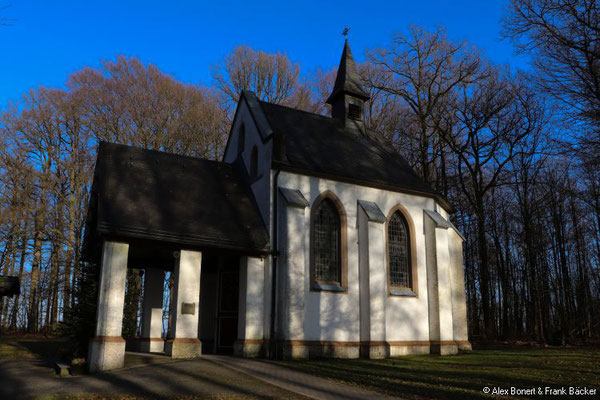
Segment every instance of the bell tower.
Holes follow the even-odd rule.
[[[342,120],[347,128],[354,129],[364,133],[363,109],[365,101],[369,100],[370,96],[362,89],[361,79],[357,71],[358,70],[346,38],[333,90],[326,102],[331,105],[331,114],[332,118]]]

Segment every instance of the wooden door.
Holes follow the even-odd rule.
[[[233,343],[237,340],[238,310],[239,284],[239,267],[219,271],[219,288],[218,301],[217,324],[217,353],[224,354],[233,354]]]

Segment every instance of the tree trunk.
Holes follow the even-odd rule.
[[[495,339],[495,328],[494,317],[490,295],[490,281],[489,260],[487,242],[485,227],[485,212],[483,209],[483,200],[479,198],[479,205],[480,207],[477,211],[477,232],[479,256],[479,266],[480,284],[482,299],[482,307],[484,322],[484,339],[491,340]]]
[[[27,252],[27,233],[28,225],[25,221],[21,235],[21,240],[20,247],[21,251],[20,255],[18,276],[22,286],[23,279],[24,268]],[[11,313],[9,329],[12,331],[16,331],[17,329],[19,308],[19,301],[23,294],[21,294],[17,296],[16,295]]]
[[[42,258],[41,226],[42,224],[40,220],[41,216],[37,213],[35,219],[34,230],[33,255],[31,270],[30,290],[27,317],[27,332],[36,332],[38,328],[38,284],[39,274]]]

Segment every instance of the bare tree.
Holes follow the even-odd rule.
[[[224,147],[227,132],[223,122],[225,115],[219,106],[219,95],[213,90],[202,86],[186,85],[176,81],[151,64],[145,66],[138,59],[119,56],[115,62],[104,61],[102,70],[86,68],[72,75],[69,80],[68,85],[75,93],[83,107],[86,126],[97,139],[139,146],[145,148],[216,159],[220,157]]]
[[[271,54],[255,50],[247,46],[239,46],[234,48],[233,52],[224,58],[222,62],[213,67],[212,74],[218,88],[225,96],[225,107],[230,114],[237,101],[242,90],[251,90],[257,95],[259,99],[273,103],[282,104],[294,103],[293,95],[299,86],[299,78],[300,68],[298,64],[292,63],[286,55],[279,53]]]
[[[521,77],[503,76],[499,70],[490,67],[482,79],[472,82],[465,82],[460,85],[460,93],[456,103],[452,105],[453,112],[448,114],[453,121],[439,126],[441,137],[450,147],[457,158],[456,169],[462,194],[475,214],[477,222],[476,228],[479,260],[478,260],[485,329],[484,333],[488,337],[494,337],[496,331],[493,325],[495,318],[493,314],[495,298],[492,292],[490,272],[488,241],[486,234],[488,209],[485,204],[488,193],[499,184],[505,170],[517,153],[524,148],[521,145],[524,140],[540,133],[545,121],[545,111],[535,94]]]
[[[563,104],[564,116],[577,126],[583,120],[587,122],[588,129],[580,136],[581,150],[589,154],[595,154],[597,162],[600,151],[600,6],[596,0],[511,0],[504,22],[504,35],[512,39],[519,50],[532,56],[535,73],[534,77],[541,88]]]
[[[430,183],[434,182],[433,165],[439,155],[432,151],[437,140],[436,133],[438,110],[459,84],[471,82],[479,72],[479,56],[465,43],[454,43],[448,40],[443,29],[430,32],[414,25],[407,36],[398,34],[394,36],[391,48],[380,48],[369,53],[369,60],[377,69],[379,73],[366,75],[369,85],[374,89],[391,94],[402,100],[410,111],[414,122],[405,128],[411,129],[404,132],[406,136],[411,136],[414,147],[410,152],[417,155],[418,161],[416,167],[425,181]]]
[[[26,323],[28,331],[51,332],[67,310],[77,303],[72,293],[83,293],[76,287],[80,279],[80,250],[95,150],[98,140],[106,140],[177,153],[216,159],[220,157],[224,146],[226,119],[214,90],[198,86],[185,85],[172,79],[153,66],[145,66],[137,60],[120,57],[115,63],[105,62],[103,70],[83,69],[69,79],[69,90],[40,89],[28,92],[19,105],[8,109],[3,113],[0,128],[0,178],[3,198],[0,204],[0,273],[13,271],[23,278],[22,295],[13,300],[0,303],[0,326],[9,326],[12,330]]]

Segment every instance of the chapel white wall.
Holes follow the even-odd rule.
[[[304,240],[304,303],[305,307],[303,340],[316,341],[360,341],[360,313],[361,305],[360,296],[359,251],[358,200],[362,200],[375,202],[386,216],[398,204],[402,205],[407,211],[414,224],[415,233],[417,269],[418,297],[406,297],[386,296],[384,301],[385,305],[385,323],[386,341],[429,341],[426,261],[423,216],[423,209],[435,210],[435,203],[433,199],[361,186],[319,178],[285,172],[281,172],[278,181],[278,187],[300,190],[311,206],[321,193],[328,190],[332,192],[338,197],[344,208],[347,216],[348,262],[348,293],[315,292],[310,290],[309,246],[310,208],[304,213],[304,223],[306,234],[293,240]],[[291,238],[296,232],[287,232]],[[384,261],[380,268],[387,267]],[[279,291],[280,297],[286,294]],[[383,230],[385,224],[380,224]]]
[[[251,181],[251,188],[254,195],[265,226],[269,226],[270,210],[270,188],[272,148],[272,139],[268,139],[264,143],[248,107],[246,101],[241,101],[238,106],[237,115],[232,125],[229,141],[223,161],[228,163],[232,163],[238,158],[238,146],[240,129],[243,123],[245,130],[245,143],[242,155],[246,169],[250,173],[251,152],[255,145],[258,151],[258,159],[257,178]]]
[[[290,266],[284,258],[280,259],[281,272],[292,266],[297,276],[298,268],[303,268],[302,293],[294,289],[294,302],[298,305],[303,304],[304,312],[301,318],[296,310],[291,314],[292,318],[284,329],[278,320],[278,331],[286,331],[284,339],[314,341],[360,341],[372,336],[383,337],[389,342],[416,341],[429,341],[438,335],[430,335],[430,311],[436,314],[434,325],[440,323],[439,306],[430,310],[428,287],[433,284],[438,292],[437,282],[428,282],[427,252],[423,210],[437,211],[443,218],[448,219],[448,213],[431,198],[361,186],[282,171],[277,178],[276,171],[271,170],[272,140],[263,141],[246,102],[242,101],[232,126],[231,135],[223,162],[233,162],[238,156],[239,129],[243,122],[245,129],[245,146],[241,155],[249,172],[252,147],[256,146],[259,154],[257,178],[251,182],[251,187],[265,225],[274,238],[272,212],[274,208],[272,190],[276,178],[278,187],[300,190],[310,205],[301,216],[297,210],[280,215],[279,229],[285,229],[284,223],[304,218],[303,229],[293,229],[282,236],[294,243],[294,252],[303,251],[303,257],[297,257]],[[365,220],[359,223],[358,200],[375,202],[386,217],[394,206],[402,205],[413,221],[415,237],[417,270],[417,297],[388,296],[387,279],[385,281],[384,318],[379,320],[383,325],[375,330],[366,322],[365,312],[371,305],[360,291],[361,284],[370,276],[360,269],[369,253],[374,253],[373,246],[368,244],[369,236],[385,241],[385,223],[378,226]],[[321,193],[328,190],[333,192],[343,205],[347,216],[348,282],[347,294],[310,291],[310,207]],[[446,264],[444,294],[451,293],[450,314],[441,317],[447,327],[451,326],[453,340],[466,340],[466,310],[464,304],[464,278],[462,274],[462,239],[454,232],[449,232],[444,239]],[[253,279],[265,289],[260,300],[263,305],[262,332],[265,339],[270,336],[272,261],[267,257],[264,267],[255,277],[246,276],[246,285]],[[284,291],[292,282],[282,282],[279,275],[278,284],[278,300],[287,295]],[[385,259],[385,243],[381,249],[384,259],[379,266],[387,278],[387,263]],[[279,318],[286,318],[283,314],[293,303],[280,303]],[[371,265],[369,273],[377,272],[377,265]],[[279,201],[280,213],[286,204]],[[259,331],[258,327],[251,327],[252,332]],[[360,230],[361,224],[366,224],[366,229]],[[439,332],[439,325],[432,328]]]

